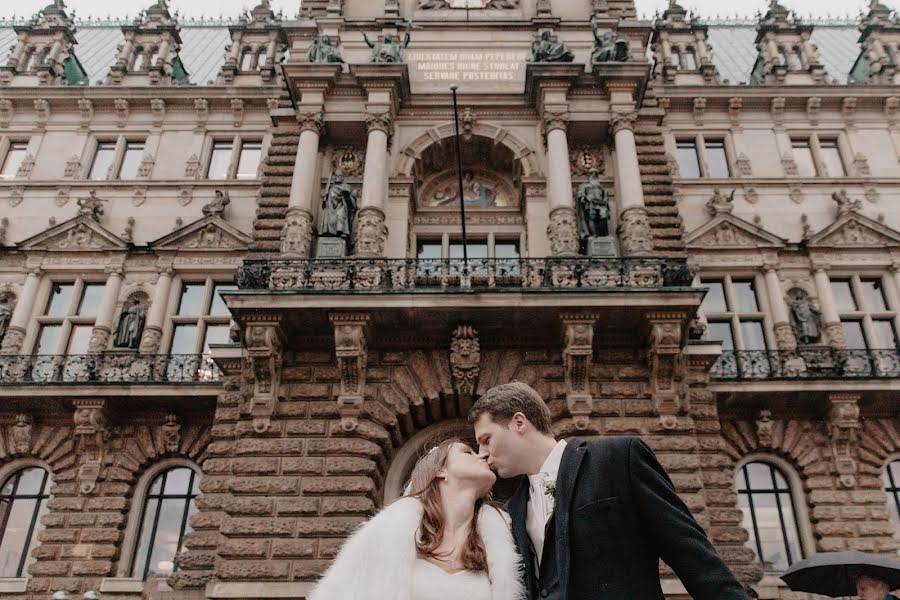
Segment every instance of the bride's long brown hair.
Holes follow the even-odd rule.
[[[416,497],[421,501],[424,510],[416,543],[417,552],[423,557],[443,560],[445,557],[437,553],[445,532],[445,517],[441,502],[440,480],[436,475],[445,465],[453,444],[457,443],[466,444],[458,439],[447,439],[431,449],[417,461],[410,478],[407,496]],[[461,556],[463,567],[471,571],[488,571],[486,550],[477,527],[477,521],[480,509],[486,502],[492,505],[489,494],[476,501],[473,519]]]

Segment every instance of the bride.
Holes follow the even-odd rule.
[[[506,515],[488,502],[488,495],[497,477],[467,444],[457,440],[447,440],[433,448],[416,463],[404,496],[385,508],[352,534],[309,596],[308,600],[483,600],[523,600],[525,593],[521,580],[521,560],[515,549]]]

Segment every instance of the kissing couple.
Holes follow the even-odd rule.
[[[474,428],[478,452],[459,440],[446,440],[428,451],[414,467],[403,497],[390,504],[351,535],[308,598],[321,600],[664,600],[659,577],[660,558],[673,568],[694,600],[747,600],[747,594],[714,549],[648,446],[635,437],[556,441],[552,433],[550,410],[536,391],[524,383],[514,382],[490,388],[473,406],[468,416]],[[503,509],[492,502],[490,493],[497,477],[504,478],[527,475]]]

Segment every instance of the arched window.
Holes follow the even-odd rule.
[[[256,70],[262,70],[266,67],[267,61],[267,53],[265,48],[263,48],[258,51],[257,55]]]
[[[688,47],[685,50],[682,57],[682,68],[689,70],[697,70],[697,63],[695,55],[693,48]]]
[[[146,59],[146,55],[143,48],[137,48],[134,52],[133,56],[132,69],[134,71],[140,71],[145,69],[146,65],[145,63]]]
[[[185,466],[177,466],[163,471],[157,474],[150,485],[143,504],[140,530],[132,561],[132,577],[143,579],[151,572],[165,577],[174,571],[174,559],[177,553],[181,551],[185,534],[191,531],[188,523],[189,519],[196,511],[195,499],[199,492],[199,474],[192,468]]]
[[[783,571],[792,563],[802,558],[802,550],[791,488],[782,472],[771,463],[759,461],[754,461],[746,464],[736,472],[736,487],[739,506],[743,513],[743,527],[751,534],[747,544],[755,553],[767,571]]]
[[[6,478],[0,489],[0,577],[23,577],[28,566],[32,561],[30,554],[37,542],[38,533],[43,529],[41,518],[47,511],[47,502],[52,481],[47,471],[39,466],[29,466],[16,471]]]
[[[900,538],[900,457],[890,462],[886,467],[883,476],[885,490],[887,494],[888,506],[891,521],[895,529],[896,535]]]
[[[241,57],[240,66],[240,70],[245,72],[252,71],[254,54],[251,48],[248,47],[243,50]]]
[[[681,50],[677,47],[673,47],[671,53],[671,64],[677,69],[681,69]]]

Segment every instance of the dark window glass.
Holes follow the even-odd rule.
[[[677,160],[681,177],[688,178],[699,178],[701,175],[699,157],[695,141],[679,141],[677,144]]]
[[[47,511],[46,505],[52,480],[46,470],[38,467],[29,467],[16,472],[5,481],[0,489],[0,577],[24,577],[28,567],[34,560],[30,553],[36,545],[39,532],[43,529],[41,518]]]
[[[176,325],[174,329],[170,353],[175,355],[184,354],[192,354],[196,353],[195,344],[197,333],[197,324],[183,324],[181,325]]]
[[[488,256],[488,248],[486,242],[474,241],[467,241],[467,255],[469,259],[486,259]],[[449,257],[452,259],[463,259],[463,251],[462,242],[454,240],[450,242],[449,251]]]
[[[426,259],[441,259],[442,245],[440,241],[419,241],[417,244],[417,258],[421,260]]]
[[[761,462],[753,462],[744,466],[736,475],[736,485],[739,507],[743,514],[743,525],[750,535],[747,546],[754,551],[766,570],[771,571],[783,571],[792,563],[802,558],[799,540],[799,533],[793,507],[793,501],[790,489],[783,475],[774,466]]]
[[[495,256],[497,260],[506,259],[516,259],[520,258],[519,243],[514,241],[495,241]]]

